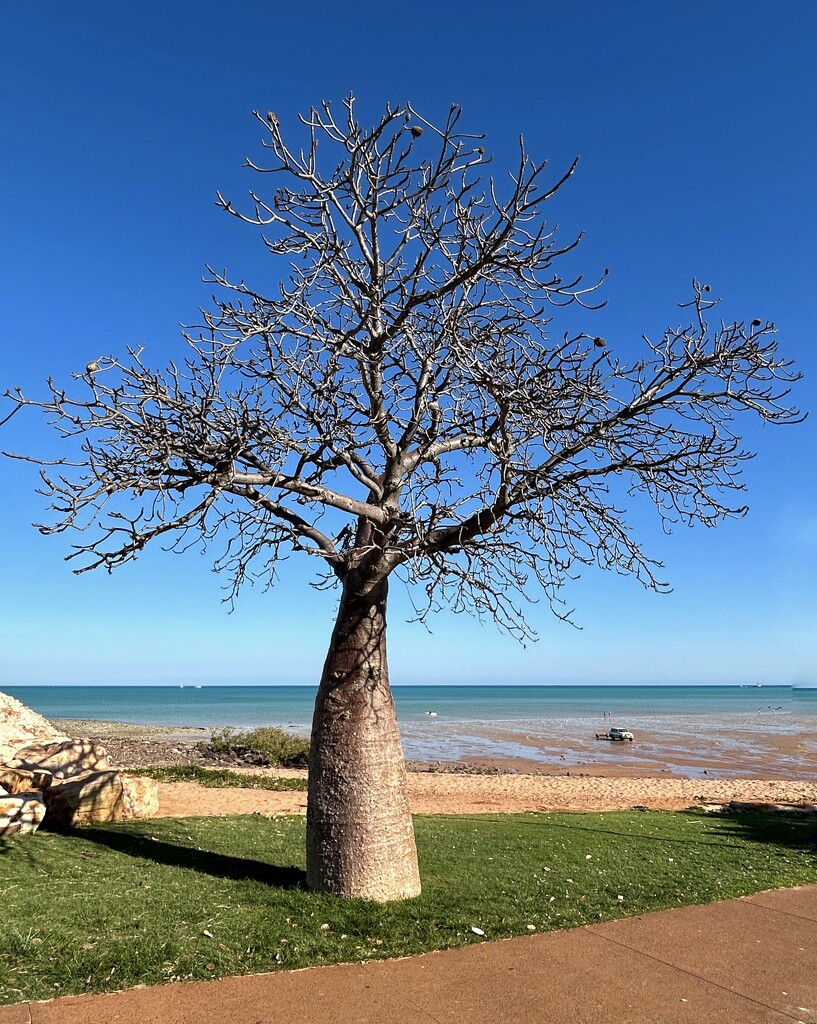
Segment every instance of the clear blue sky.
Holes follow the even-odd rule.
[[[782,346],[807,376],[797,395],[802,406],[817,409],[815,212],[817,4],[802,0],[770,5],[758,2],[507,3],[309,3],[175,1],[128,4],[40,2],[4,5],[0,65],[0,302],[0,382],[42,395],[47,375],[65,381],[94,357],[144,343],[149,361],[161,365],[210,291],[199,281],[205,262],[264,281],[265,257],[256,235],[213,207],[215,190],[239,199],[254,183],[240,163],[258,151],[261,132],[250,111],[274,109],[284,125],[312,103],[354,92],[374,118],[387,100],[411,102],[433,120],[454,100],[465,108],[465,126],[486,133],[498,169],[510,163],[520,131],[534,156],[549,156],[555,174],[580,153],[580,170],[560,199],[556,215],[566,235],[585,229],[580,263],[590,276],[609,266],[608,309],[589,325],[625,351],[680,318],[674,303],[687,297],[692,276],[711,282],[727,319],[759,316],[777,322]],[[752,682],[817,684],[817,415],[800,427],[749,429],[747,443],[760,454],[745,472],[751,514],[716,531],[682,529],[666,539],[646,505],[631,517],[651,553],[664,560],[674,593],[661,598],[631,580],[589,571],[566,594],[581,632],[552,619],[544,602],[530,611],[541,641],[523,649],[488,625],[445,614],[432,621],[433,634],[404,622],[409,607],[396,584],[389,622],[393,682]],[[335,597],[308,587],[308,565],[293,558],[273,593],[246,592],[229,616],[207,558],[152,552],[112,575],[73,576],[63,560],[70,539],[41,537],[29,524],[45,516],[33,467],[0,459],[0,683],[316,682],[331,628]],[[18,417],[0,432],[0,447],[53,452],[53,438],[32,418]]]

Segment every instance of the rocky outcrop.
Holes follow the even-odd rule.
[[[123,790],[123,815],[124,819],[152,817],[159,812],[158,782],[152,779],[127,773],[120,773]]]
[[[153,816],[158,812],[158,783],[154,780],[125,773],[112,769],[84,773],[51,785],[42,794],[49,822],[63,826],[75,826]]]
[[[43,770],[35,770],[29,771],[19,768],[0,766],[0,788],[4,789],[10,794],[29,791],[41,791],[45,789],[51,784],[53,777],[50,772]]]
[[[46,719],[9,695],[0,692],[0,764],[7,764],[15,755],[19,748],[35,743],[44,743],[69,740],[68,736],[61,732]]]
[[[0,693],[0,836],[35,831],[44,818],[56,825],[71,826],[151,816],[158,812],[158,783],[154,780],[120,772],[112,766],[104,746],[87,739],[72,739],[59,732],[48,721],[8,695]]]
[[[34,832],[42,821],[46,812],[46,808],[40,793],[30,792],[11,794],[0,788],[0,837]]]
[[[105,748],[99,744],[88,739],[68,739],[61,741],[31,744],[18,749],[15,757],[7,762],[8,767],[26,770],[46,770],[56,779],[69,779],[90,772],[106,771],[112,768]]]
[[[43,791],[49,823],[65,826],[73,826],[120,820],[124,815],[123,787],[119,772],[112,770],[103,770],[74,776]]]

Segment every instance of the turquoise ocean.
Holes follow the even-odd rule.
[[[611,725],[629,728],[645,738],[625,751],[615,744],[617,756],[639,758],[668,746],[687,748],[689,762],[700,760],[696,738],[719,760],[753,752],[761,759],[773,738],[782,767],[793,772],[817,762],[817,689],[776,686],[583,686],[439,685],[393,686],[406,757],[419,760],[466,760],[476,758],[532,758],[552,762],[579,740],[583,743]],[[274,724],[306,734],[309,729],[316,690],[305,686],[3,686],[3,690],[48,718],[90,719],[167,726],[244,729]],[[785,754],[787,737],[802,739],[811,736],[805,751],[800,741],[799,756]],[[604,759],[611,744],[596,744],[590,748]]]

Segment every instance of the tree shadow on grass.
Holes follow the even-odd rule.
[[[653,834],[622,828],[614,828],[597,824],[581,824],[582,815],[575,814],[576,820],[568,822],[551,820],[541,817],[513,822],[514,827],[521,825],[532,827],[543,833],[549,830],[561,830],[569,833],[582,832],[597,835],[606,835],[622,838],[632,842],[652,842],[664,845],[686,845],[698,847],[704,845],[722,847],[726,845],[721,837],[705,838],[698,836],[686,837],[661,833]],[[484,825],[493,824],[503,826],[510,826],[510,822],[504,821],[500,818],[491,818],[487,816],[480,816],[477,824]],[[666,814],[668,813],[683,814],[687,812],[653,812]],[[448,815],[449,820],[460,816]],[[617,812],[606,812],[610,817]],[[469,815],[465,820],[472,820]],[[740,846],[734,842],[733,846]]]
[[[795,813],[778,813],[766,811],[732,811],[718,816],[722,833],[746,840],[814,853],[817,858],[817,818],[813,815],[799,815]]]
[[[279,866],[235,856],[230,856],[180,845],[97,826],[76,831],[69,829],[52,829],[66,836],[74,836],[85,841],[98,844],[119,853],[165,865],[194,871],[214,877],[239,881],[244,880],[256,881],[269,886],[284,889],[306,889],[306,874],[302,869],[292,866]]]
[[[741,843],[733,840],[749,840],[807,851],[811,849],[817,852],[817,816],[763,811],[727,811],[718,813],[704,812],[694,807],[683,811],[655,813],[689,816],[701,820],[707,819],[718,825],[717,834],[706,836],[684,836],[636,832],[631,829],[611,827],[597,823],[583,825],[581,816],[576,814],[576,820],[568,822],[551,820],[542,816],[514,822],[514,827],[524,825],[544,832],[548,830],[563,830],[567,832],[583,832],[624,838],[631,842],[652,842],[664,845],[684,845],[740,848]],[[478,819],[478,825],[498,824],[502,826],[511,825],[506,820],[485,815]],[[449,815],[448,819],[460,818],[471,821],[471,816]]]

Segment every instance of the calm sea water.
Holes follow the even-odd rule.
[[[542,747],[564,745],[614,724],[660,738],[705,737],[708,747],[726,752],[738,743],[763,751],[772,732],[778,739],[812,729],[817,737],[817,689],[764,686],[477,686],[431,685],[393,687],[406,757],[425,760],[462,759],[481,757],[531,757],[534,747],[545,761],[559,756],[558,752],[543,754]],[[285,686],[188,686],[103,687],[55,686],[3,688],[12,695],[48,718],[96,719],[156,725],[248,728],[263,725],[278,725],[305,733],[309,730],[315,693],[311,687]],[[647,752],[643,743],[632,754]]]
[[[639,718],[652,715],[712,716],[753,713],[760,709],[817,713],[817,691],[778,686],[759,687],[717,686],[478,686],[437,684],[393,687],[399,717],[403,723],[435,711],[438,717],[476,722],[491,722],[538,719],[602,719],[606,711],[616,718]],[[272,724],[307,728],[311,720],[315,689],[302,686],[186,686],[53,686],[3,687],[5,691],[47,717],[96,719],[158,725],[247,727]]]

